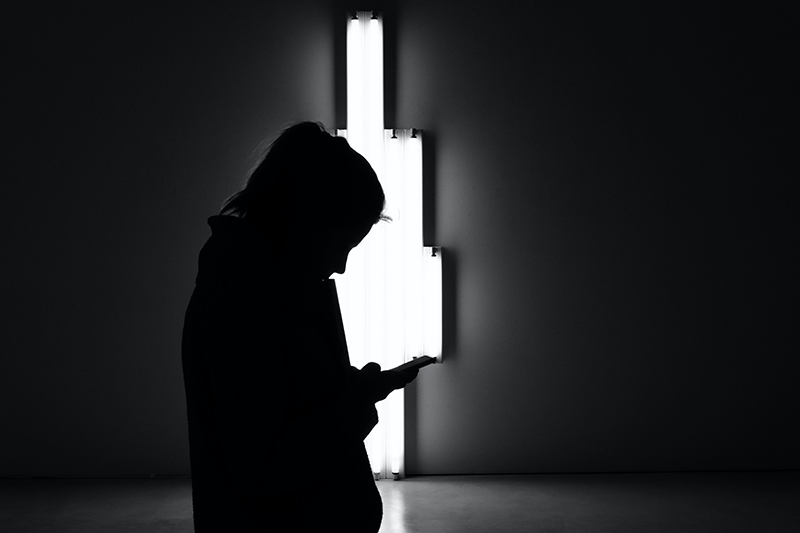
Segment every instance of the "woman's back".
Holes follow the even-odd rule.
[[[354,370],[349,366],[333,283],[296,279],[276,266],[268,238],[245,220],[233,217],[211,217],[213,234],[201,253],[197,284],[186,313],[182,354],[188,410],[196,531],[260,531],[268,523],[292,531],[310,530],[324,523],[352,523],[366,519],[370,526],[362,531],[376,531],[380,523],[381,505],[360,435],[373,407],[349,394],[348,377]],[[326,472],[317,467],[319,459],[325,457]]]

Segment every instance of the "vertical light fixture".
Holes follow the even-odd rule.
[[[415,129],[385,129],[383,122],[383,26],[381,16],[370,11],[360,11],[349,19],[347,31],[347,130],[338,130],[337,135],[346,137],[351,146],[366,158],[378,175],[387,198],[387,211],[393,222],[377,224],[360,246],[351,252],[345,274],[337,279],[342,313],[352,364],[360,368],[369,361],[376,361],[384,369],[392,368],[421,355],[429,355],[441,361],[441,247],[423,247],[422,226],[422,132]],[[400,479],[405,475],[404,452],[404,393],[400,389],[378,404],[380,422],[367,439],[366,444],[375,477]]]

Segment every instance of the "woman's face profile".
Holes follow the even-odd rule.
[[[323,233],[319,251],[319,266],[322,279],[328,279],[333,273],[344,274],[349,253],[354,248],[365,238],[373,226],[371,222],[340,228],[332,228]]]

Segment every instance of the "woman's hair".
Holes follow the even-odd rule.
[[[284,216],[288,210],[297,210],[299,214],[306,213],[308,218],[322,218],[326,224],[340,227],[367,222],[376,223],[381,220],[390,220],[384,213],[385,195],[376,174],[367,161],[350,147],[345,138],[330,135],[321,123],[301,122],[286,129],[269,146],[247,179],[245,187],[227,199],[220,210],[220,215],[230,215],[246,218],[258,212],[257,216],[272,220]]]

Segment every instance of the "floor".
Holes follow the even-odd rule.
[[[384,500],[384,519],[381,533],[467,533],[576,532],[694,533],[739,532],[800,533],[800,472],[755,472],[751,473],[588,474],[496,476],[426,476],[377,483]],[[0,479],[0,533],[71,533],[128,532],[169,533],[192,532],[190,480],[186,479]]]

